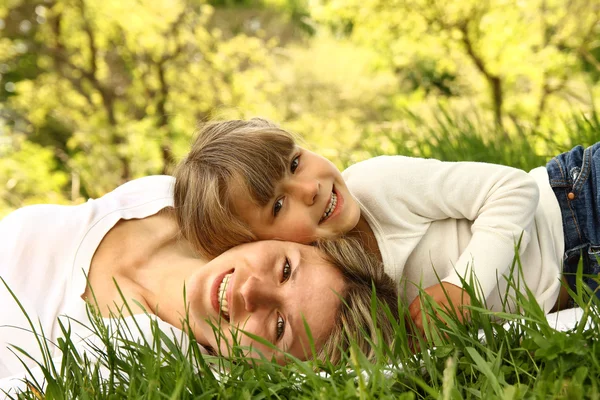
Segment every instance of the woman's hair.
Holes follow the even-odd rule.
[[[290,158],[295,147],[295,140],[291,133],[264,119],[255,118],[248,120],[212,121],[200,126],[190,152],[178,165],[175,172],[174,204],[178,221],[183,235],[201,255],[212,258],[237,245],[256,240],[255,236],[244,222],[233,212],[231,202],[233,185],[242,184],[253,201],[260,206],[266,205],[273,195],[276,183],[282,178],[290,163]]]
[[[342,303],[338,311],[331,334],[324,342],[318,351],[317,358],[323,361],[328,360],[335,364],[341,360],[342,354],[348,352],[353,341],[361,352],[370,360],[374,359],[375,353],[373,346],[382,341],[388,345],[392,344],[395,334],[390,316],[398,318],[398,296],[397,285],[384,271],[383,265],[373,257],[366,253],[358,240],[347,237],[342,237],[335,239],[320,240],[314,245],[324,253],[325,259],[334,265],[342,274],[345,285],[343,292],[339,293]],[[373,286],[378,300],[376,309],[372,310],[372,302]],[[390,309],[389,315],[384,311],[384,306]]]

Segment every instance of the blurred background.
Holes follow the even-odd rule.
[[[594,103],[600,100],[600,0],[88,0],[0,0],[0,217],[17,207],[40,202],[71,204],[102,195],[127,180],[150,174],[168,173],[187,150],[199,120],[264,116],[301,135],[308,147],[332,159],[340,168],[378,154],[402,154],[447,159],[497,162],[528,169],[542,164],[558,151],[600,140],[600,121]]]

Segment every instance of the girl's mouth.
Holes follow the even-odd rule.
[[[338,207],[341,203],[341,197],[337,192],[334,187],[332,190],[331,195],[329,201],[321,218],[318,223],[322,223],[330,218],[338,208]]]

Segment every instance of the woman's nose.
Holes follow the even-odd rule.
[[[290,184],[290,191],[296,196],[303,202],[308,205],[314,204],[317,196],[320,190],[320,183],[316,180],[310,180],[294,179]]]
[[[247,312],[254,312],[264,306],[270,305],[274,305],[275,299],[275,291],[273,286],[267,284],[263,281],[251,275],[244,283],[241,288],[240,293],[243,299],[245,308]]]

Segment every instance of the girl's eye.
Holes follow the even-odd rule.
[[[299,160],[300,156],[295,156],[292,161],[290,166],[290,170],[292,174],[295,173],[296,169],[297,169],[299,164]]]
[[[282,282],[285,282],[290,278],[291,274],[291,267],[288,259],[286,258],[284,263],[282,277]]]
[[[280,211],[283,206],[283,198],[276,200],[273,206],[273,216],[276,217]]]
[[[285,321],[282,316],[278,314],[277,318],[276,331],[276,340],[279,341],[282,337],[285,331]]]

